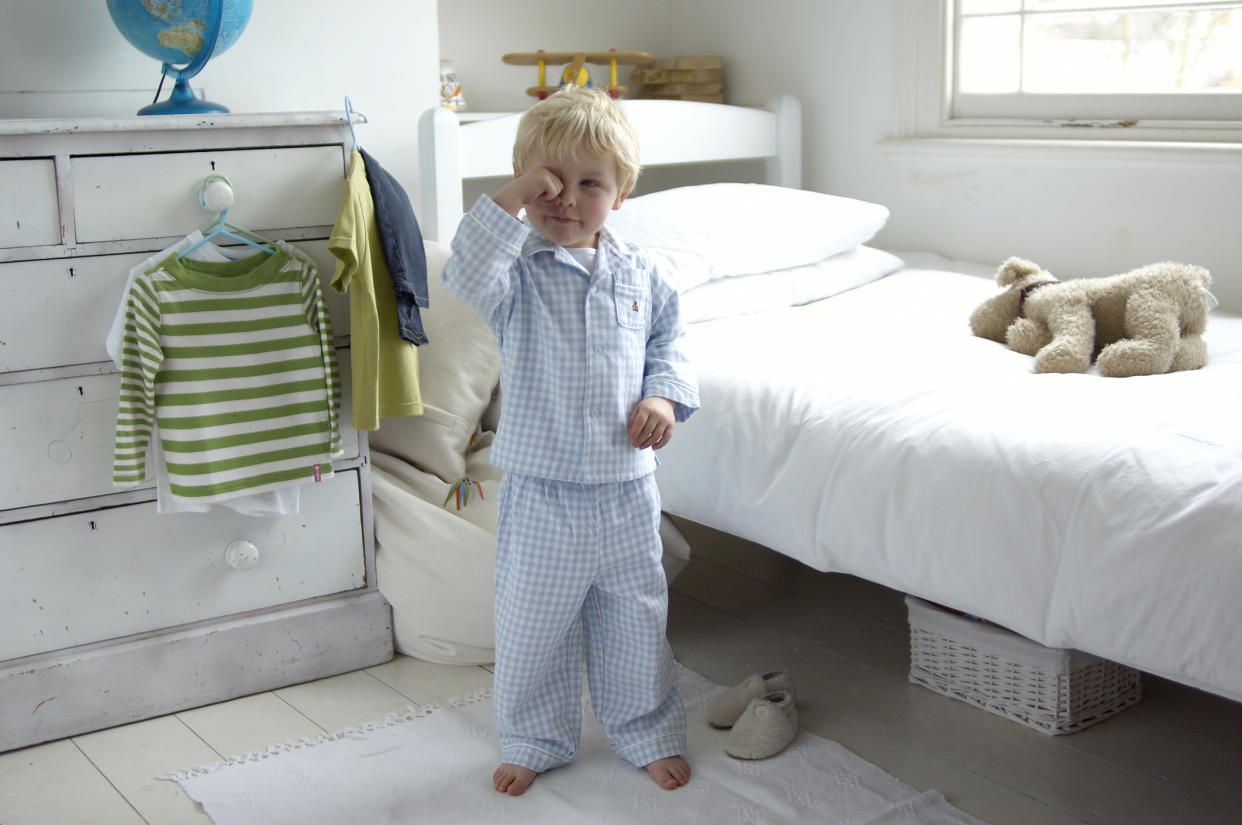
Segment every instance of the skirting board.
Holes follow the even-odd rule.
[[[371,590],[277,610],[155,634],[32,657],[8,663],[0,671],[0,752],[97,730],[372,666],[393,658],[391,607],[376,591]]]

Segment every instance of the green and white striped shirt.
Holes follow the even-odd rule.
[[[114,484],[127,485],[143,481],[153,418],[157,422],[173,496],[206,503],[332,476],[331,457],[343,452],[339,421],[341,386],[330,324],[314,265],[280,250],[225,263],[169,257],[134,281],[126,309],[113,472]]]

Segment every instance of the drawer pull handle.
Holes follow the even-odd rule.
[[[200,187],[199,202],[203,208],[213,212],[227,212],[234,204],[235,194],[230,181],[226,176],[219,174],[212,174],[205,179]]]
[[[239,571],[249,570],[259,562],[259,552],[257,547],[251,542],[244,540],[235,540],[228,545],[225,551],[225,561],[232,568]]]

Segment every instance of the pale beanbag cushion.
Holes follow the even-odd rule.
[[[494,335],[473,310],[450,293],[442,283],[441,272],[450,253],[447,245],[429,241],[425,245],[427,255],[429,307],[420,311],[428,342],[418,348],[420,387],[424,408],[422,416],[385,419],[369,439],[371,450],[400,457],[450,483],[466,475],[465,458],[473,434],[499,380],[500,358]]]
[[[886,223],[890,211],[882,205],[823,193],[762,184],[720,183],[676,188],[632,198],[608,217],[608,227],[645,250],[674,288],[682,292],[715,280],[808,265],[855,247],[871,239]]]
[[[475,488],[467,505],[458,510],[454,501],[442,504],[450,485],[398,458],[373,452],[371,476],[378,588],[393,609],[394,645],[398,652],[436,663],[483,664],[494,661],[493,601],[498,471],[487,462],[486,450],[472,455],[468,473],[481,481],[482,497]]]

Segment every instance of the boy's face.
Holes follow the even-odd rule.
[[[622,192],[617,181],[616,164],[613,158],[583,154],[553,161],[537,151],[530,159],[529,169],[534,170],[545,168],[561,181],[562,188],[557,196],[526,204],[527,217],[535,228],[551,241],[566,247],[595,247],[599,229],[604,225],[609,211],[620,208],[630,190]]]

